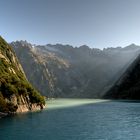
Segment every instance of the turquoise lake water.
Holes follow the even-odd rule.
[[[14,116],[0,119],[0,140],[140,140],[140,103],[126,102],[119,102],[99,100],[85,99],[58,99],[56,100],[51,100],[47,101],[48,103],[48,109],[40,112],[29,113],[21,114]]]

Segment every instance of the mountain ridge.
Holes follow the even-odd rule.
[[[14,47],[14,43],[20,43],[24,46],[27,46],[25,45],[33,47],[40,46],[44,46],[55,47],[53,46],[57,47],[61,47],[59,46],[63,47],[78,48],[87,48],[93,50],[91,49],[95,50],[99,50],[102,51],[106,50],[110,50],[115,49],[113,50],[120,49],[131,49],[135,48],[135,49],[140,47],[140,45],[134,43],[130,43],[129,45],[122,47],[123,46],[109,47],[101,48],[103,49],[91,47],[85,44],[79,46],[75,46],[67,44],[56,43],[52,44],[49,43],[47,44],[48,43],[40,45],[38,44],[30,43],[26,40],[17,40],[15,41],[9,42],[10,45],[11,43]]]
[[[41,92],[46,96],[51,97],[62,97],[93,98],[101,98],[104,93],[103,91],[107,91],[115,82],[118,78],[126,69],[130,65],[140,52],[140,47],[133,44],[124,48],[109,48],[101,50],[99,49],[92,49],[84,45],[78,48],[75,48],[69,45],[63,45],[59,44],[53,45],[49,44],[44,46],[40,45],[33,45],[33,48],[30,43],[17,41],[11,43],[23,67],[27,77],[30,82]],[[31,68],[27,66],[30,64]],[[32,76],[36,74],[36,77]]]

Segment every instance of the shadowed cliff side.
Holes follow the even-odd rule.
[[[140,100],[140,54],[136,59],[130,66],[122,76],[116,83],[106,94],[104,97],[104,98],[121,99],[127,99]]]

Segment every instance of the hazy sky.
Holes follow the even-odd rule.
[[[92,47],[102,48],[107,47],[125,46],[132,43],[140,44],[140,0],[0,0],[0,34],[9,42],[16,40],[26,40],[32,43],[39,44],[46,44],[50,43],[54,44],[57,43],[70,44],[76,46],[86,44]]]

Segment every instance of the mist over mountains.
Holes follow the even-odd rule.
[[[85,45],[75,48],[69,45],[64,45],[60,44],[52,45],[51,44],[45,45],[33,45],[25,41],[17,41],[11,43],[23,68],[28,79],[42,94],[48,97],[58,97],[93,98],[101,98],[113,85],[121,76],[129,66],[136,58],[140,52],[140,47],[134,44],[132,44],[124,48],[119,47],[115,48],[109,48],[101,50],[99,49],[92,49]]]
[[[110,90],[106,93],[104,97],[106,98],[115,99],[123,99],[136,100],[140,100],[140,93],[139,95],[140,91],[140,54],[135,60],[129,67],[120,79],[118,79],[118,80]]]

